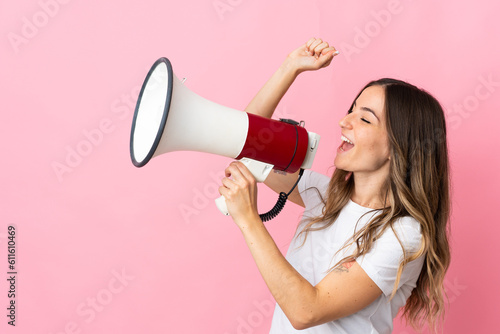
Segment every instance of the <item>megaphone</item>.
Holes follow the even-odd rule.
[[[163,57],[155,62],[149,71],[142,86],[137,102],[133,118],[130,140],[130,153],[133,164],[137,167],[143,167],[154,157],[173,151],[194,151],[210,153],[240,160],[245,164],[259,182],[263,182],[272,169],[288,173],[310,168],[314,159],[320,138],[318,134],[306,131],[302,123],[291,120],[273,120],[220,105],[201,97],[190,90],[174,75],[170,61]],[[228,214],[223,196],[216,200],[216,205],[223,214]]]

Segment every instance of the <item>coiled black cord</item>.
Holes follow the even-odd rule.
[[[300,180],[303,174],[304,170],[300,169],[298,178],[296,182],[289,192],[288,193],[282,192],[280,192],[279,197],[275,205],[271,210],[266,213],[262,214],[259,215],[262,221],[265,222],[269,221],[275,218],[282,210],[289,196],[295,188]]]

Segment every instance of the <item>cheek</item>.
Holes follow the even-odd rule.
[[[386,137],[384,140],[381,140],[380,147],[381,150],[383,155],[387,157],[389,157],[390,153],[390,148],[389,141]]]
[[[383,138],[385,139],[379,137],[380,139],[373,141],[369,148],[371,154],[374,158],[382,160],[386,160],[390,155],[389,143],[387,138]]]

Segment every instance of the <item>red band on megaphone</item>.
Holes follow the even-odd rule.
[[[245,157],[274,165],[274,169],[280,170],[290,173],[296,172],[301,166],[306,156],[308,144],[308,135],[306,130],[302,127],[274,120],[251,114],[248,114],[249,122],[248,134],[243,149],[236,159],[240,159]]]

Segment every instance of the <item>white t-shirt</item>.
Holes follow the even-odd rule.
[[[357,262],[367,274],[383,292],[381,296],[368,306],[354,314],[334,321],[299,331],[294,329],[280,307],[276,303],[270,334],[288,333],[317,334],[346,333],[350,334],[363,333],[361,334],[391,333],[393,326],[393,320],[400,308],[405,305],[407,299],[415,286],[423,264],[424,256],[407,264],[403,271],[396,294],[393,299],[389,301],[397,275],[397,271],[403,256],[403,251],[393,231],[389,228],[384,233],[374,244],[372,249],[365,255],[356,259]],[[329,269],[340,260],[355,250],[353,246],[334,257],[335,253],[361,228],[373,217],[379,212],[375,211],[367,214],[358,221],[363,214],[373,210],[361,206],[349,200],[334,224],[325,229],[318,231],[309,232],[306,241],[303,246],[299,247],[302,243],[304,234],[299,237],[295,236],[289,247],[286,258],[295,269],[315,287],[327,274]],[[323,205],[318,193],[318,189],[324,199],[330,179],[326,176],[306,170],[298,185],[298,189],[305,205],[303,218],[320,216]],[[407,251],[415,252],[420,248],[421,236],[419,223],[413,217],[405,217],[398,220],[394,225],[396,232]],[[301,225],[296,233],[302,229]]]

